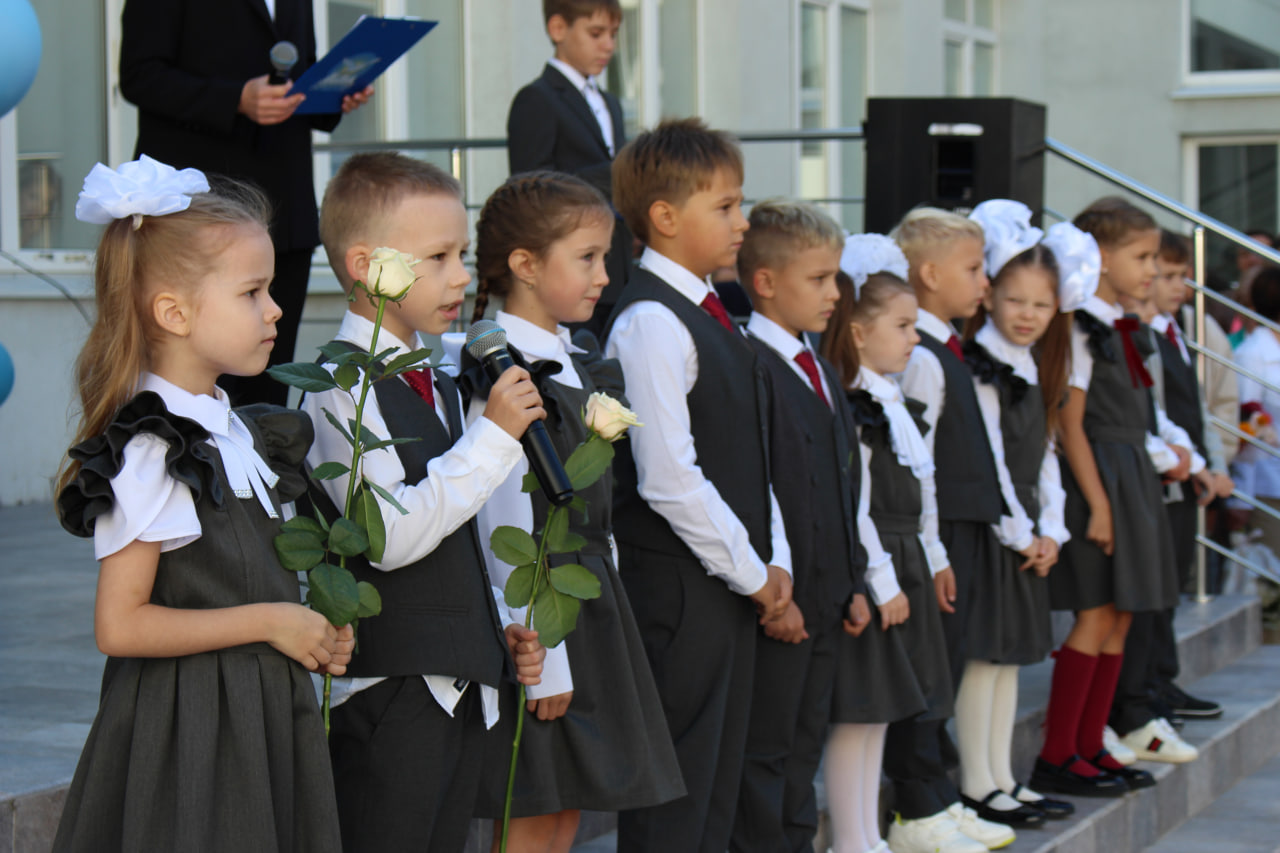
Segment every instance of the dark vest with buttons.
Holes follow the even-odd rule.
[[[945,381],[943,407],[935,429],[934,444],[935,473],[939,519],[943,521],[963,521],[998,524],[1002,509],[1002,500],[992,453],[974,389],[972,376],[967,367],[946,345],[919,328],[921,345],[934,353],[942,367]]]
[[[863,570],[853,524],[860,469],[852,454],[857,444],[849,437],[856,435],[848,407],[843,404],[841,385],[829,363],[819,357],[817,361],[837,402],[834,410],[820,399],[809,382],[798,375],[783,356],[759,338],[747,337],[765,371],[770,390],[769,449],[771,463],[779,474],[772,486],[779,503],[792,555],[795,601],[808,620],[824,612],[836,618],[860,583]]]
[[[1180,349],[1164,335],[1156,334],[1156,341],[1162,361],[1164,385],[1164,411],[1172,421],[1187,432],[1198,452],[1207,458],[1204,442],[1204,426],[1199,383],[1193,365],[1183,360]]]
[[[769,466],[767,451],[767,393],[763,371],[754,352],[742,335],[729,332],[701,308],[646,269],[636,266],[603,331],[606,340],[618,315],[628,306],[639,301],[655,301],[670,309],[689,331],[697,352],[698,378],[686,398],[698,467],[747,529],[753,549],[766,562],[772,558],[770,531]],[[619,542],[658,552],[692,559],[696,558],[663,517],[649,507],[638,493],[635,463],[628,442],[620,442],[615,460],[614,533]]]
[[[387,572],[372,568],[364,558],[348,558],[347,565],[358,580],[373,584],[382,598],[382,613],[360,621],[357,630],[357,650],[346,673],[353,677],[381,677],[419,675],[446,675],[497,687],[508,668],[508,656],[474,517],[443,539],[433,551],[414,563]],[[405,483],[414,485],[426,478],[428,462],[448,451],[464,431],[456,385],[447,375],[435,370],[436,392],[445,410],[449,427],[447,432],[435,410],[399,377],[373,383],[373,391],[390,436],[420,439],[393,446],[405,471]],[[337,515],[331,501],[316,499],[317,489],[312,489],[313,500],[325,507],[327,516]]]

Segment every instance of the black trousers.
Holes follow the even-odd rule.
[[[814,785],[830,719],[838,646],[844,608],[833,605],[824,613],[805,613],[805,622],[810,638],[796,645],[767,638],[761,630],[757,637],[754,684],[743,774],[730,850],[766,853],[811,851],[819,822]]]
[[[310,249],[277,253],[275,257],[275,277],[270,288],[271,296],[281,308],[283,314],[276,324],[277,338],[268,363],[268,367],[294,361],[298,330],[306,299],[312,253]],[[217,382],[229,394],[233,407],[261,402],[285,406],[287,402],[289,387],[273,379],[265,371],[257,376],[246,377],[223,375]]]
[[[756,616],[752,601],[729,590],[722,581],[709,575],[696,559],[677,557],[619,543],[619,568],[653,673],[688,795],[655,807],[620,812],[618,820],[618,853],[682,853],[722,853],[728,847],[737,805],[751,701],[756,640]]]
[[[485,732],[478,684],[469,685],[451,717],[437,703],[421,676],[393,677],[360,692],[332,710],[330,745],[343,847],[345,853],[385,853],[389,851],[430,851],[434,853],[459,853],[465,846],[481,776]]]

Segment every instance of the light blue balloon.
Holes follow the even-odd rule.
[[[0,0],[0,60],[0,118],[9,113],[25,96],[35,79],[41,56],[41,32],[38,18],[28,0]]]
[[[0,406],[4,403],[11,392],[15,382],[15,369],[11,356],[1,343],[0,345]]]

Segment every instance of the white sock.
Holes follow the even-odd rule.
[[[867,760],[868,741],[873,725],[840,723],[831,725],[824,758],[824,777],[833,836],[832,853],[863,853],[875,842],[867,843],[867,831],[863,828],[864,804],[863,782],[865,777],[864,766]],[[877,829],[872,829],[871,834],[878,834]]]
[[[865,727],[871,730],[867,738],[866,755],[863,765],[864,773],[862,787],[863,814],[862,825],[865,845],[864,849],[869,850],[881,841],[879,797],[880,791],[884,748],[887,729],[887,724],[872,724]]]
[[[961,776],[961,791],[969,798],[980,802],[997,788],[991,769],[992,711],[996,680],[1000,666],[982,661],[971,660],[967,663],[955,701],[955,717]],[[1001,792],[989,804],[993,809],[1008,810],[1019,808],[1018,802]]]
[[[1011,743],[1016,716],[1018,688],[1018,666],[997,666],[990,720],[990,767],[995,786],[1005,792],[1012,792],[1017,783],[1011,767]]]

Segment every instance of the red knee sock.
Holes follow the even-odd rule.
[[[1082,717],[1098,663],[1097,657],[1079,652],[1064,645],[1055,654],[1056,662],[1053,670],[1050,699],[1046,713],[1045,740],[1040,757],[1050,764],[1060,765],[1077,752],[1077,741]],[[1097,776],[1097,771],[1083,761],[1077,761],[1070,769],[1084,776]]]
[[[1086,760],[1091,760],[1104,749],[1103,732],[1109,716],[1123,661],[1123,654],[1111,654],[1103,653],[1098,656],[1092,682],[1081,718],[1077,739],[1077,752]]]

